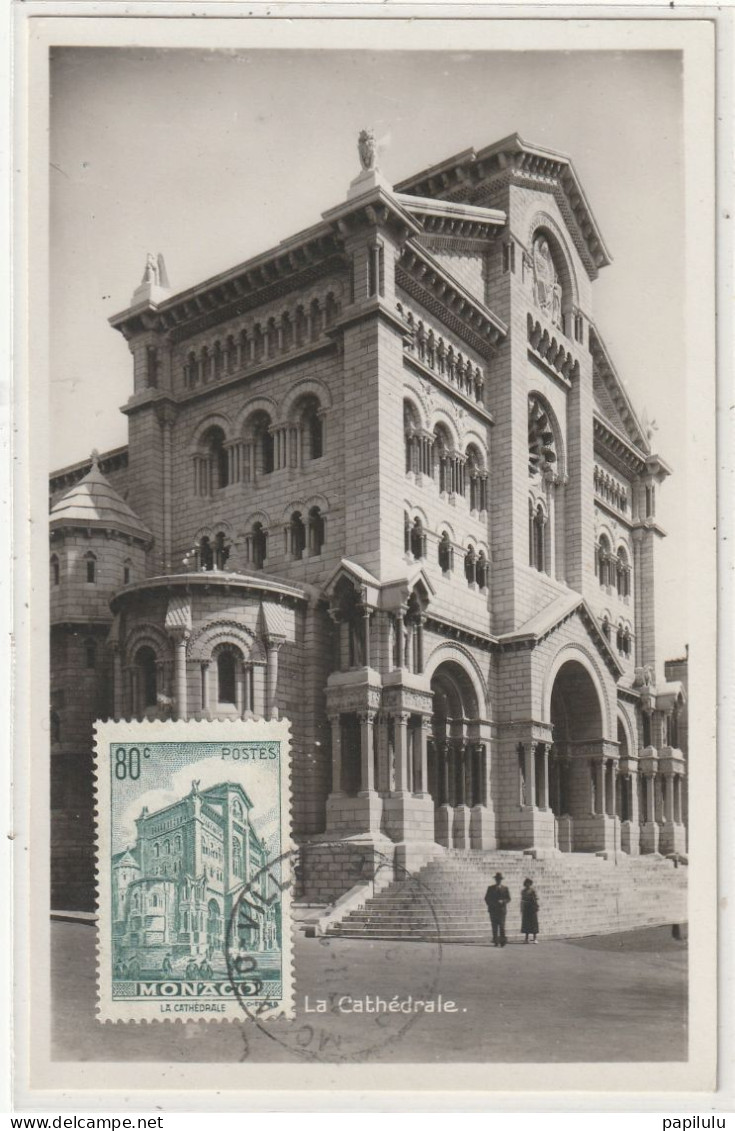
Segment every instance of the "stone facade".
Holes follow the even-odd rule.
[[[682,685],[657,684],[654,598],[655,494],[669,472],[635,413],[592,316],[592,283],[610,259],[570,160],[512,137],[391,187],[375,167],[363,169],[341,204],[270,252],[177,295],[151,262],[129,308],[110,321],[127,339],[134,363],[127,448],[58,472],[52,480],[52,741],[56,900],[82,906],[92,898],[88,765],[94,715],[204,717],[286,714],[293,722],[294,834],[303,843],[329,846],[330,878],[320,874],[318,848],[304,872],[305,896],[348,884],[357,842],[374,872],[386,859],[409,870],[443,849],[538,848],[554,851],[674,852],[684,848],[685,762],[668,721],[686,698]]]

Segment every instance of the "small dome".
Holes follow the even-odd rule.
[[[146,541],[152,540],[152,534],[142,521],[114,489],[99,469],[98,459],[94,453],[90,471],[55,503],[50,512],[51,527],[67,525],[111,529],[130,534]]]

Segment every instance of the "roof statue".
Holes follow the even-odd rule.
[[[373,129],[364,129],[360,131],[358,139],[358,149],[360,160],[363,170],[370,171],[377,169],[377,145]]]
[[[374,129],[368,128],[360,131],[358,138],[358,151],[361,167],[360,173],[351,181],[348,192],[348,201],[378,188],[386,192],[392,192],[392,187],[382,174],[378,166],[377,155],[378,147]]]
[[[171,288],[163,255],[147,252],[144,270],[141,282],[133,294],[132,301],[133,306],[143,301],[152,302],[158,302],[167,297]]]

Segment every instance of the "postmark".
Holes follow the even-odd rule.
[[[110,1021],[230,1020],[241,1017],[244,1000],[261,1020],[293,1016],[293,986],[291,958],[291,880],[283,864],[290,854],[289,723],[253,721],[212,722],[106,722],[96,726],[98,933],[98,1017]],[[238,923],[236,964],[227,961],[226,937],[235,909]]]
[[[337,920],[329,934],[318,935],[308,945],[312,951],[308,959],[302,948],[301,963],[296,962],[295,1010],[289,1023],[271,1025],[269,1005],[240,990],[243,978],[260,978],[260,955],[248,951],[240,941],[260,900],[258,892],[264,877],[256,874],[242,889],[232,909],[225,942],[226,961],[244,1020],[257,1027],[266,1038],[282,1048],[278,1055],[307,1062],[352,1063],[384,1058],[389,1049],[400,1059],[400,1051],[411,1028],[444,1012],[459,1012],[463,1007],[439,991],[442,962],[441,923],[434,905],[435,894],[422,882],[421,877],[397,865],[394,859],[375,852],[372,866],[375,877],[383,871],[401,882],[402,899],[419,905],[423,911],[424,931],[410,944],[383,934],[371,941],[361,940],[357,945],[369,948],[365,956],[378,978],[364,982],[356,972],[353,958],[347,954],[347,948],[356,944],[344,932],[345,926]],[[309,844],[264,863],[261,873],[268,876],[270,887],[289,882],[297,892],[305,870],[309,870]],[[341,842],[339,853],[350,852],[356,881],[362,874],[365,861],[363,845]],[[409,978],[395,976],[398,948],[409,946],[415,955]],[[243,1025],[243,1061],[249,1058],[251,1025]]]

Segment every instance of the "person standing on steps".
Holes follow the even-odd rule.
[[[529,935],[533,935],[533,943],[536,944],[539,931],[538,920],[538,912],[539,904],[537,894],[534,888],[532,879],[525,878],[521,895],[521,932],[525,934],[524,943],[529,943]]]
[[[488,887],[485,896],[485,901],[488,908],[492,929],[494,946],[504,947],[506,943],[505,923],[507,906],[511,899],[508,889],[502,884],[503,876],[499,872],[494,875],[495,884]]]

